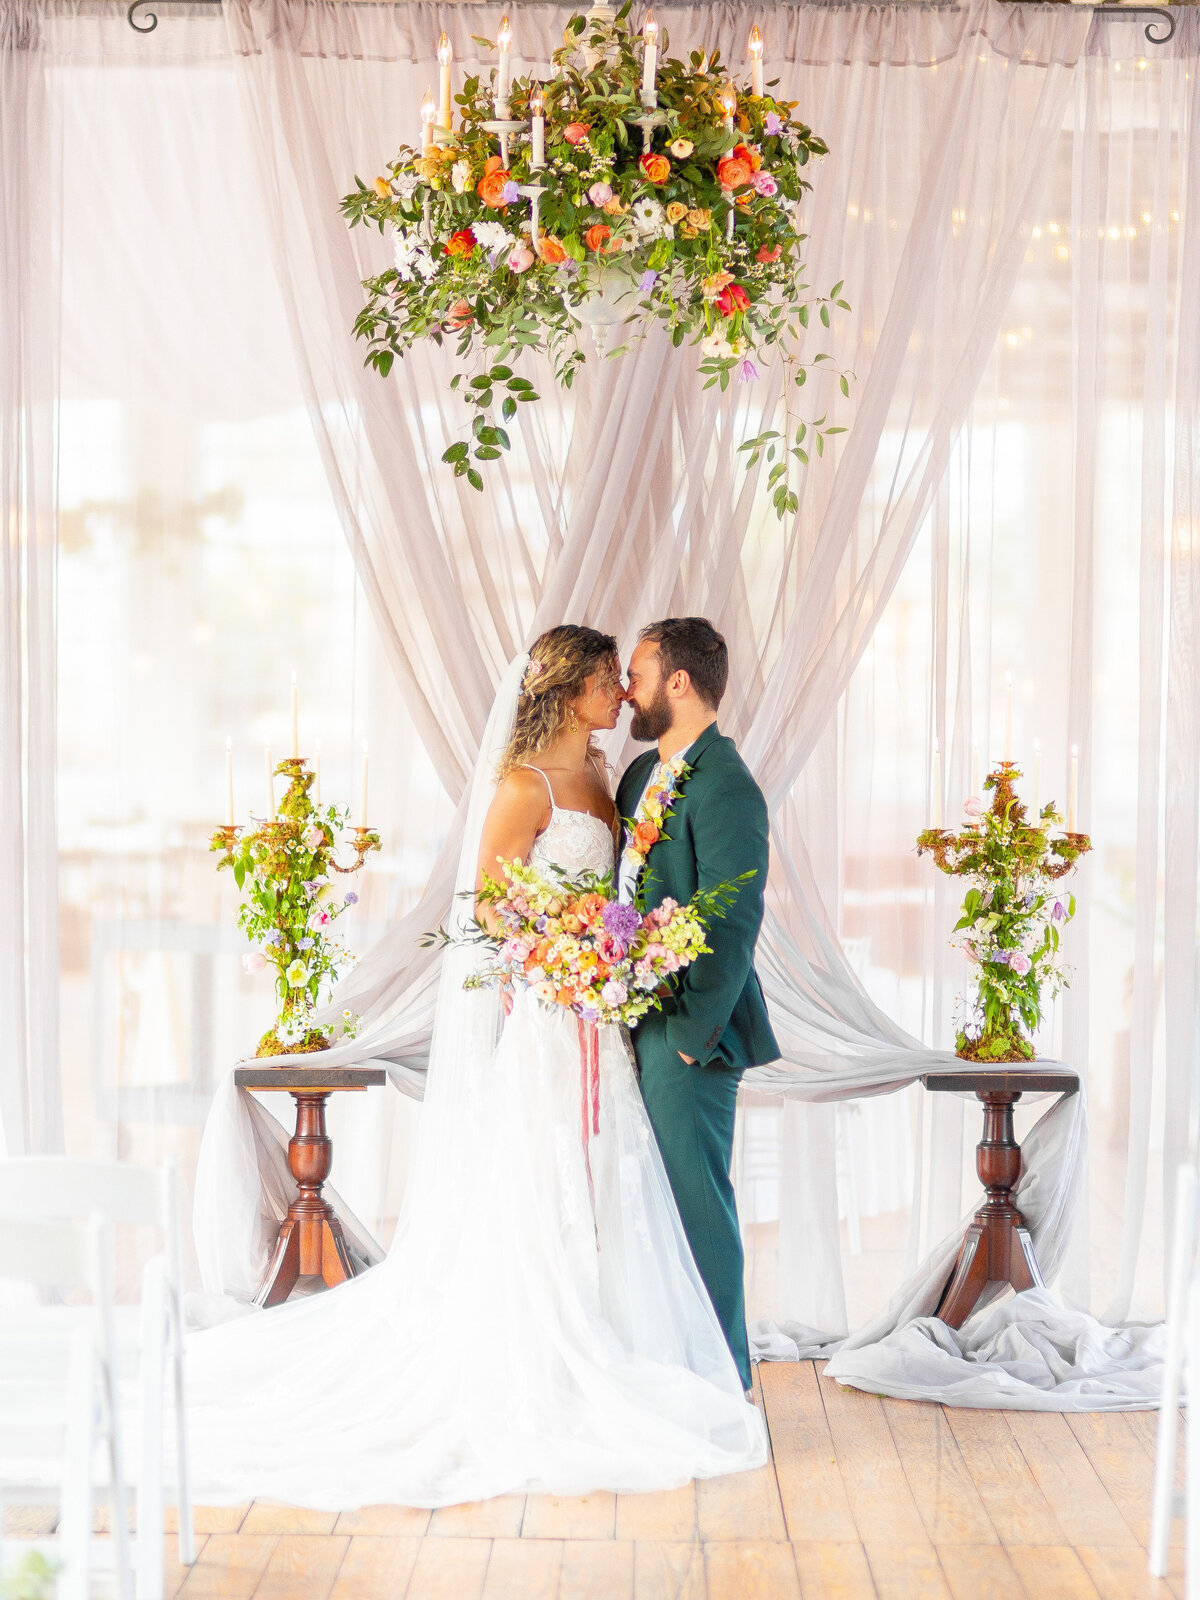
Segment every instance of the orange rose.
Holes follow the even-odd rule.
[[[757,253],[756,259],[759,263],[768,264],[772,263],[778,260],[782,252],[782,247],[778,245],[772,248],[763,245]]]
[[[453,330],[460,330],[473,320],[473,312],[469,302],[465,299],[458,299],[450,309],[447,319],[447,326]]]
[[[504,198],[505,187],[512,180],[510,171],[503,169],[500,156],[490,156],[487,161],[484,174],[477,186],[477,192],[484,205],[493,209],[502,209],[507,203]]]
[[[761,157],[757,150],[742,143],[734,146],[733,156],[746,162],[750,165],[752,173],[758,171],[761,166]]]
[[[475,247],[476,241],[472,230],[468,228],[454,233],[445,246],[445,255],[452,257],[461,257],[468,260]]]
[[[392,190],[389,181],[381,176],[374,179],[374,187],[378,196],[383,199],[388,199],[392,198]]]
[[[654,845],[660,837],[660,831],[656,824],[648,820],[639,821],[634,830],[634,840],[639,849],[645,851]]]
[[[542,234],[538,239],[537,252],[541,259],[549,265],[558,265],[567,259],[567,253],[558,238],[549,234]]]
[[[575,909],[578,916],[585,922],[590,924],[596,921],[602,914],[606,904],[604,897],[598,894],[591,893],[583,896],[578,901]]]
[[[589,250],[596,253],[606,253],[605,246],[612,236],[612,228],[606,224],[598,223],[588,228],[584,236],[584,243]]]
[[[748,295],[742,286],[735,283],[727,286],[716,296],[715,305],[722,316],[727,318],[746,310],[750,304]]]
[[[558,1004],[565,1007],[570,1005],[574,998],[573,992],[570,988],[563,986],[558,989],[556,999]]]
[[[717,170],[718,180],[722,188],[732,190],[743,187],[751,181],[752,171],[749,162],[733,155],[723,157],[719,162]]]
[[[646,179],[652,184],[660,185],[666,181],[670,175],[670,162],[666,156],[647,151],[640,159],[639,164]]]
[[[602,961],[598,961],[592,979],[592,986],[597,989],[602,988],[604,983],[606,983],[611,973],[611,968]]]

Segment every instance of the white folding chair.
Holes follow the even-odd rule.
[[[1200,1406],[1189,1405],[1188,1415],[1185,1495],[1179,1497],[1174,1490],[1178,1418],[1185,1362],[1193,1385],[1200,1373],[1200,1277],[1197,1260],[1197,1246],[1200,1235],[1200,1176],[1193,1165],[1183,1164],[1177,1174],[1176,1206],[1167,1310],[1167,1341],[1163,1388],[1159,1414],[1148,1570],[1155,1577],[1166,1576],[1171,1525],[1174,1515],[1185,1513],[1186,1537],[1186,1600],[1200,1600]]]
[[[85,1222],[8,1219],[0,1229],[0,1278],[21,1280],[43,1290],[90,1291],[93,1303],[74,1307],[68,1338],[54,1307],[35,1307],[23,1316],[26,1337],[8,1338],[9,1311],[0,1327],[0,1478],[12,1500],[36,1502],[49,1498],[60,1503],[59,1538],[53,1552],[60,1563],[57,1587],[58,1600],[88,1600],[102,1553],[113,1561],[118,1600],[133,1600],[122,1459],[111,1285],[112,1259],[111,1229],[103,1216],[95,1212]],[[113,1538],[102,1543],[91,1538],[97,1458],[102,1442],[107,1453],[107,1496],[111,1509]],[[48,1337],[30,1338],[40,1312],[47,1312]]]
[[[184,1565],[195,1561],[195,1542],[187,1457],[184,1351],[177,1167],[171,1159],[160,1170],[114,1161],[87,1161],[58,1156],[17,1158],[0,1163],[0,1222],[7,1217],[71,1218],[97,1208],[108,1222],[161,1229],[165,1250],[145,1264],[140,1307],[116,1307],[115,1317],[118,1372],[122,1378],[137,1380],[139,1396],[136,1571],[138,1600],[162,1600],[165,1577],[164,1516],[167,1448],[164,1394],[168,1364],[171,1371],[175,1433],[175,1466],[179,1559]]]

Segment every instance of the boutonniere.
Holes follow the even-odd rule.
[[[692,769],[681,754],[668,761],[645,792],[632,819],[624,819],[627,837],[623,858],[640,872],[651,849],[656,843],[670,838],[663,829],[664,820],[673,814],[672,807]]]

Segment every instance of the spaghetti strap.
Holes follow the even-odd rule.
[[[551,805],[553,811],[559,809],[556,804],[551,783],[547,774],[541,769],[531,764],[521,763],[522,769],[536,771],[545,781],[549,795]]]

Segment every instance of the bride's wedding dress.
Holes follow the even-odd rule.
[[[763,1418],[747,1399],[687,1245],[636,1080],[632,1053],[619,1027],[581,1031],[572,1013],[542,1008],[529,993],[519,994],[499,1034],[495,995],[461,991],[470,952],[453,951],[443,976],[428,1085],[404,1210],[385,1262],[336,1289],[196,1335],[189,1349],[189,1422],[198,1500],[265,1497],[332,1510],[379,1502],[435,1506],[514,1492],[646,1491],[761,1465],[768,1454]],[[610,871],[615,850],[609,828],[594,816],[555,808],[529,859],[544,871]]]

